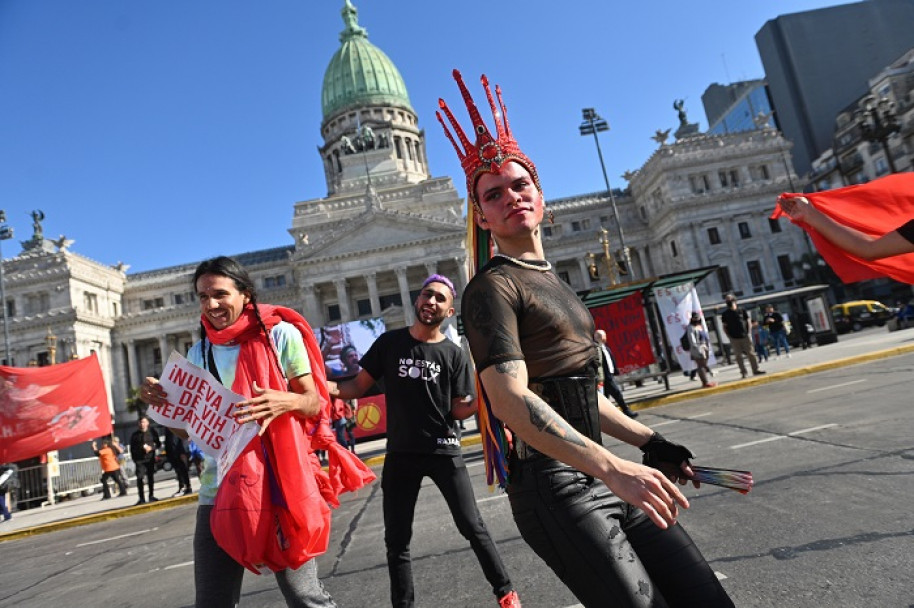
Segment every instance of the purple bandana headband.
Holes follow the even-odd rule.
[[[431,283],[436,282],[440,283],[444,285],[449,289],[451,293],[453,298],[456,298],[456,291],[452,281],[445,276],[438,274],[433,274],[427,278],[424,282],[422,286],[423,289]]]

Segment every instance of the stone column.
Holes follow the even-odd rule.
[[[414,319],[413,312],[413,308],[410,296],[407,276],[407,270],[405,267],[395,268],[395,273],[397,277],[404,316],[404,322],[408,327],[412,324]]]
[[[307,282],[303,284],[304,316],[313,327],[319,327],[322,323],[323,316],[319,308],[317,295],[314,283]]]
[[[158,340],[161,357],[161,364],[162,368],[157,371],[161,374],[164,369],[167,360],[171,353],[172,349],[170,346],[169,334],[165,334],[160,336],[159,336]]]
[[[453,260],[457,267],[458,274],[456,278],[457,288],[458,294],[462,296],[462,294],[466,287],[469,281],[467,262],[467,256],[455,258]]]
[[[128,371],[129,375],[127,379],[127,387],[128,391],[135,386],[138,386],[140,382],[136,358],[136,347],[135,340],[131,339],[126,341],[126,346],[128,365]]]
[[[437,273],[437,262],[425,262],[426,272],[426,276],[430,276]]]
[[[377,273],[373,271],[366,274],[366,279],[369,295],[371,310],[371,314],[373,318],[378,318],[381,314],[381,309],[377,286]]]
[[[341,322],[347,322],[353,319],[350,308],[346,279],[336,279],[333,281],[337,292],[338,302],[340,308]]]
[[[578,263],[582,278],[583,278],[583,284],[588,288],[593,288],[597,284],[592,280],[590,279],[590,275],[588,265],[584,258],[580,257],[578,259]]]

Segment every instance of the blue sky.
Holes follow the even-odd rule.
[[[73,251],[108,265],[123,261],[135,272],[293,243],[288,233],[294,202],[327,196],[318,150],[320,143],[320,93],[324,71],[339,45],[343,0],[78,0],[0,0],[0,204],[16,237],[1,244],[4,257],[15,256],[32,233],[31,210],[43,210],[45,236],[74,238]],[[361,26],[399,68],[426,136],[428,159],[434,176],[450,175],[463,196],[463,173],[433,114],[441,95],[464,117],[450,70],[459,67],[478,97],[480,73],[502,85],[512,127],[523,149],[537,164],[547,199],[605,189],[593,139],[578,135],[582,107],[595,107],[612,129],[600,138],[611,185],[623,187],[622,172],[640,167],[658,145],[649,137],[678,123],[672,101],[684,98],[689,120],[707,128],[700,96],[709,84],[764,77],[753,35],[774,16],[836,4],[811,0],[660,2],[557,1],[553,0],[433,2],[426,0],[355,0]]]

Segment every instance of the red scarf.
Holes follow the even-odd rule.
[[[328,391],[323,360],[314,333],[304,318],[292,309],[258,304],[258,312],[268,332],[281,320],[292,324],[301,334],[308,353],[312,375],[321,405],[319,414],[307,420],[292,414],[279,416],[271,422],[263,436],[253,439],[229,470],[218,490],[211,520],[212,531],[221,547],[240,563],[257,573],[263,564],[275,571],[299,567],[307,560],[326,551],[329,540],[330,518],[328,505],[339,506],[338,494],[357,490],[375,479],[374,473],[357,457],[338,443],[329,425],[331,400]],[[234,324],[218,331],[202,316],[207,338],[214,344],[239,343],[240,351],[232,391],[253,398],[252,383],[276,390],[288,390],[288,383],[280,367],[278,353],[258,322],[252,306],[248,304]],[[328,451],[329,473],[321,468],[315,449]]]
[[[783,194],[782,197],[803,196],[819,211],[839,223],[874,237],[879,237],[895,230],[914,217],[914,172],[890,175],[864,184],[808,194]],[[914,284],[914,253],[894,256],[877,260],[863,260],[839,248],[827,240],[809,225],[798,223],[809,235],[819,252],[841,279],[846,283],[881,277],[889,277],[908,284]],[[785,214],[778,205],[770,218],[775,219]]]

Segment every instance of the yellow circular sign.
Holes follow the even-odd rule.
[[[365,405],[360,404],[357,411],[357,423],[358,427],[366,431],[374,429],[380,421],[381,417],[381,411],[377,404],[373,403],[363,404]]]

